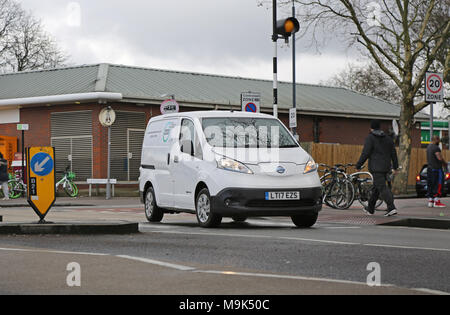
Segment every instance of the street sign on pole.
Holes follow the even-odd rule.
[[[296,108],[291,108],[289,111],[289,127],[292,128],[297,128],[297,115]]]
[[[439,73],[427,72],[425,78],[425,101],[430,103],[430,141],[432,141],[433,131],[433,120],[434,122],[433,104],[437,102],[444,102],[444,89],[443,74]]]
[[[107,107],[102,109],[99,115],[99,120],[102,126],[107,127],[108,129],[108,137],[107,142],[108,140],[107,146],[108,150],[107,165],[107,175],[106,194],[106,198],[107,200],[111,199],[111,190],[110,175],[111,153],[111,127],[114,123],[116,119],[116,115],[114,110],[109,106]]]
[[[160,107],[161,114],[166,115],[164,114],[177,113],[179,112],[179,104],[173,99],[168,99],[163,102]]]
[[[28,131],[29,129],[29,124],[17,124],[17,129],[19,132],[20,130],[22,135],[21,140],[21,144],[22,150],[21,148],[22,156],[22,161],[21,176],[20,176],[23,181],[25,177],[25,154],[25,143],[24,145],[25,137],[25,131]]]
[[[56,199],[55,178],[55,151],[53,147],[29,147],[27,150],[27,198],[29,204],[40,218],[39,223],[45,223],[44,219],[50,209],[53,205]]]
[[[245,92],[241,93],[241,105],[242,111],[247,112],[259,113],[260,111],[261,95],[261,93],[257,92]]]
[[[425,86],[425,101],[428,102],[432,103],[439,102],[443,102],[444,100],[444,89],[443,74],[441,73],[437,73],[428,72],[426,73]]]
[[[29,124],[17,124],[17,130],[20,131],[28,131],[29,129]]]

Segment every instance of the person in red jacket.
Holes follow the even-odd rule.
[[[376,201],[380,197],[388,206],[385,216],[391,216],[397,214],[396,208],[394,204],[394,197],[387,183],[391,169],[398,170],[398,160],[394,144],[392,138],[386,135],[380,128],[380,121],[376,120],[371,121],[370,133],[366,138],[363,150],[359,160],[356,164],[356,169],[360,170],[365,162],[369,160],[368,165],[369,171],[373,177],[373,187],[371,195],[369,199],[368,207],[363,210],[370,215],[374,214]]]

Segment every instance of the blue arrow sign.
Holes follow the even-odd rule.
[[[54,163],[52,158],[49,154],[41,152],[34,155],[32,159],[31,158],[30,166],[32,170],[36,175],[41,176],[45,176],[51,173],[54,167]]]

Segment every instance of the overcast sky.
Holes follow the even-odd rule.
[[[267,79],[272,80],[272,62],[273,48],[271,40],[272,16],[271,8],[267,6],[258,6],[258,0],[94,0],[67,1],[63,0],[19,0],[23,7],[31,12],[43,22],[47,31],[53,35],[59,44],[70,56],[70,63],[75,65],[105,62],[136,66]],[[335,42],[321,48],[320,54],[313,49],[307,49],[309,43],[297,41],[297,82],[316,84],[327,79],[346,67],[348,63],[358,61],[352,52]],[[291,56],[291,49],[279,40],[279,80],[292,81]],[[280,9],[279,18],[286,17],[292,8]]]

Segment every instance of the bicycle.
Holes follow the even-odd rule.
[[[368,203],[373,187],[373,177],[371,173],[362,171],[357,171],[347,176],[352,183],[354,187],[355,193],[355,197],[364,208],[368,207]],[[383,202],[382,200],[378,199],[375,205],[375,209],[380,207]],[[356,164],[346,164],[345,172],[347,167],[354,167]],[[353,205],[354,199],[349,206]]]
[[[323,188],[323,192],[322,199],[324,203],[333,208],[338,209],[347,209],[354,200],[354,193],[355,193],[353,185],[349,180],[347,175],[342,168],[345,165],[337,164],[332,167],[328,165],[324,164],[319,164],[319,166],[325,167],[324,174],[320,179]]]
[[[11,199],[17,199],[21,197],[23,195],[25,196],[27,192],[27,187],[25,183],[23,181],[20,170],[16,170],[14,174],[9,174],[9,176],[10,180],[8,181],[9,197]]]
[[[73,181],[74,180],[76,176],[74,172],[70,171],[70,166],[67,166],[64,172],[64,175],[62,179],[56,183],[56,187],[55,190],[58,191],[59,187],[62,186],[67,195],[73,198],[78,196],[78,189],[76,185]]]

